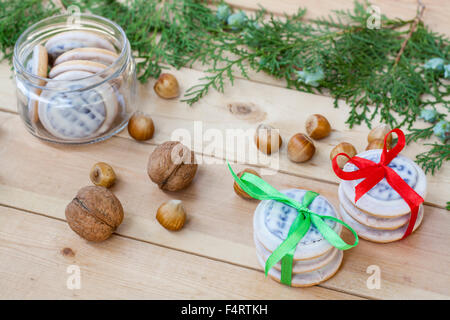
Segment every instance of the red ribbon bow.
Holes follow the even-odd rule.
[[[413,230],[417,217],[420,204],[425,200],[418,194],[392,169],[388,165],[400,152],[405,147],[405,138],[404,133],[397,128],[390,131],[384,138],[384,145],[379,163],[374,162],[360,157],[355,156],[351,158],[346,153],[340,153],[333,158],[332,163],[333,169],[337,176],[344,180],[355,180],[365,178],[355,188],[355,203],[366,193],[376,185],[385,177],[389,184],[403,199],[407,203],[411,210],[411,217],[406,231],[402,239],[407,237]],[[341,155],[347,157],[351,163],[360,169],[352,172],[346,172],[339,168],[337,161],[337,157]],[[387,150],[386,142],[388,137],[394,131],[398,137],[398,142],[391,150]]]

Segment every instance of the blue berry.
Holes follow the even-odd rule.
[[[325,76],[323,70],[319,67],[317,70],[313,72],[305,71],[298,71],[297,73],[298,77],[298,81],[300,81],[306,84],[311,86],[316,87],[318,86],[320,81],[324,79]]]
[[[444,60],[441,58],[432,58],[425,63],[424,66],[425,69],[429,69],[439,71],[443,71],[444,69]]]
[[[420,118],[427,122],[433,123],[437,120],[438,114],[436,110],[432,109],[422,109],[419,118]]]
[[[217,8],[216,16],[218,20],[223,21],[221,22],[226,22],[228,18],[231,14],[231,11],[230,7],[226,4],[220,4]]]
[[[238,12],[233,14],[228,17],[227,22],[229,26],[230,26],[232,30],[238,30],[242,28],[246,23],[247,22],[247,18],[246,14],[242,11],[240,11]]]
[[[449,79],[450,79],[450,64],[448,64],[444,66],[444,78]]]
[[[450,122],[449,122],[445,120],[441,120],[435,125],[433,129],[434,135],[440,139],[441,141],[446,142],[446,141],[450,136]]]

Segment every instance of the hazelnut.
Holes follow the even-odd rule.
[[[374,140],[380,139],[378,140],[384,140],[386,135],[391,131],[391,127],[387,124],[380,124],[372,129],[369,133],[367,139],[369,144]],[[387,139],[387,144],[390,148],[391,147],[392,141],[392,134],[390,134]]]
[[[321,139],[326,137],[330,134],[331,130],[331,127],[327,119],[323,116],[319,114],[313,114],[307,118],[305,125],[307,134],[313,139]]]
[[[181,143],[176,141],[168,141],[157,147],[150,156],[147,169],[150,179],[159,186],[162,190],[175,191],[186,188],[192,181],[196,173],[198,165],[195,162],[195,157],[192,151]]]
[[[254,138],[254,141],[258,149],[262,152],[269,155],[273,152],[277,152],[282,144],[282,140],[279,134],[278,130],[276,130],[272,127],[265,124],[261,124],[257,127]]]
[[[355,148],[352,144],[346,142],[342,142],[333,148],[330,153],[330,160],[332,160],[337,154],[341,153],[345,153],[350,157],[354,157],[357,153],[357,152]],[[337,158],[337,163],[341,170],[348,161],[347,157],[341,156]]]
[[[67,221],[71,229],[86,240],[98,242],[108,239],[111,235],[122,222],[124,217],[123,208],[120,202],[114,194],[104,187],[96,186],[88,186],[79,190],[75,198],[66,206],[65,214]]]
[[[287,150],[288,148],[288,156],[291,161],[296,162],[303,162],[307,161],[312,158],[315,152],[315,148],[314,144],[311,139],[307,136],[301,133],[297,133],[289,139]]]
[[[112,167],[108,164],[103,162],[99,162],[94,165],[91,170],[90,174],[90,178],[93,184],[97,185],[95,186],[100,186],[108,188],[110,187],[115,183],[116,177],[115,173]]]
[[[177,79],[171,74],[166,73],[162,73],[159,77],[154,86],[154,89],[158,96],[165,99],[170,99],[175,98],[179,96],[179,85]]]
[[[151,117],[140,113],[135,113],[130,119],[128,125],[128,131],[131,137],[133,137],[135,140],[142,141],[148,140],[152,138],[154,133],[154,125],[153,121]]]
[[[245,199],[254,199],[249,195],[238,185],[236,181],[235,181],[233,186],[236,194]],[[259,177],[260,177],[258,173],[255,170],[248,168],[245,169],[236,175],[240,178],[246,172],[253,174]]]
[[[172,231],[177,231],[181,229],[184,225],[186,218],[186,213],[181,200],[170,200],[164,203],[158,208],[156,216],[157,221],[165,228]]]
[[[374,140],[373,140],[367,145],[366,150],[377,149],[383,149],[384,147],[384,140],[380,139],[376,139]],[[391,147],[388,142],[387,144],[387,148],[388,150],[392,148]]]

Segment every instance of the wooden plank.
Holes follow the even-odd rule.
[[[179,193],[162,192],[148,178],[145,170],[148,156],[155,146],[134,142],[118,136],[100,144],[75,147],[67,147],[44,143],[28,134],[15,115],[0,113],[0,204],[11,206],[64,220],[64,208],[80,187],[89,184],[88,174],[91,166],[98,161],[106,161],[115,168],[119,180],[112,190],[121,200],[125,209],[125,221],[116,232],[121,235],[254,269],[258,269],[252,237],[252,213],[257,205],[256,201],[246,201],[236,196],[232,189],[232,178],[224,164],[201,166],[192,186]],[[386,245],[381,245],[362,241],[358,247],[346,252],[343,266],[336,276],[321,286],[357,295],[375,298],[450,298],[450,257],[447,248],[450,238],[450,216],[445,210],[426,206],[424,223],[417,232],[406,240]],[[172,198],[183,199],[189,215],[188,222],[182,232],[174,233],[166,231],[156,222],[155,213],[160,203]],[[263,177],[278,189],[297,187],[316,191],[327,197],[334,205],[338,205],[336,185],[280,173]],[[382,290],[367,290],[367,266],[377,264],[382,272]],[[243,166],[234,166],[237,171]]]
[[[291,290],[268,279],[264,280],[264,273],[232,265],[117,236],[113,236],[103,243],[91,244],[76,236],[64,222],[0,206],[0,253],[2,260],[0,267],[0,298],[5,299],[355,299],[356,297],[324,288],[316,287],[305,290]],[[81,289],[71,290],[67,288],[67,280],[70,275],[66,269],[72,265],[78,266],[80,270]]]
[[[326,16],[333,10],[345,10],[354,8],[354,2],[349,0],[342,0],[338,1],[334,0],[286,0],[282,1],[264,0],[249,0],[245,1],[233,0],[227,0],[225,1],[234,7],[249,10],[256,10],[261,6],[265,8],[270,12],[279,15],[287,14],[291,15],[297,12],[299,8],[307,8],[306,19],[313,19]],[[449,37],[450,33],[448,26],[448,22],[450,19],[450,2],[444,1],[422,0],[426,7],[423,19],[424,23],[430,27],[434,31],[445,34]],[[415,17],[417,9],[417,0],[399,0],[395,1],[387,0],[371,0],[370,3],[380,8],[380,12],[390,18],[400,18],[404,20],[409,20]]]
[[[369,129],[364,125],[349,129],[345,123],[350,107],[342,102],[339,109],[333,108],[333,99],[326,97],[271,86],[244,80],[236,80],[235,85],[226,89],[226,96],[213,90],[192,108],[176,100],[165,100],[156,96],[153,89],[154,80],[150,80],[146,85],[140,85],[138,104],[142,110],[152,115],[156,128],[155,136],[150,143],[158,144],[171,139],[178,139],[177,132],[187,133],[194,138],[190,147],[199,154],[232,159],[238,156],[246,156],[239,160],[243,163],[251,163],[260,166],[272,165],[278,167],[280,171],[304,177],[335,183],[340,182],[332,170],[329,155],[332,148],[343,141],[352,143],[358,151],[363,151],[367,144],[366,139]],[[315,141],[316,153],[312,160],[301,164],[292,163],[287,156],[287,142],[292,135],[299,132],[305,132],[304,125],[306,118],[313,113],[324,114],[329,120],[333,129],[332,134],[323,140]],[[284,143],[280,151],[269,158],[258,152],[251,137],[232,148],[226,146],[225,134],[229,129],[248,130],[250,136],[259,123],[268,123],[280,130]],[[450,164],[446,162],[440,172],[434,176],[428,175],[428,193],[426,202],[443,208],[450,197],[450,191],[447,187],[450,183]],[[0,106],[9,111],[15,111],[14,85],[4,64],[0,64]],[[170,70],[178,78],[183,91],[197,83],[204,73],[189,69]],[[414,159],[416,154],[424,152],[423,144],[411,143],[401,153]],[[211,137],[207,138],[202,134],[213,133],[218,130],[222,135],[220,143],[211,149]],[[424,122],[417,121],[417,127],[426,126]],[[121,136],[128,137],[128,132],[121,132]],[[241,147],[248,152],[237,152]],[[200,138],[196,138],[196,131],[200,133]]]

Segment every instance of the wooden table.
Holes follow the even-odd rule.
[[[342,141],[349,141],[361,151],[365,148],[368,130],[364,125],[350,130],[344,123],[349,109],[343,102],[338,110],[332,107],[333,98],[285,89],[283,83],[263,74],[254,75],[254,81],[238,80],[223,95],[213,91],[192,108],[176,100],[162,100],[153,93],[153,80],[140,88],[141,108],[153,116],[157,132],[149,143],[139,143],[131,139],[125,131],[103,143],[76,147],[69,147],[44,143],[26,132],[16,111],[15,90],[9,65],[2,63],[0,70],[0,298],[41,298],[72,299],[105,298],[148,299],[374,299],[407,298],[450,299],[450,213],[443,208],[449,199],[450,173],[448,162],[436,176],[429,176],[424,221],[421,227],[406,240],[383,245],[361,240],[357,247],[346,252],[341,269],[332,279],[316,287],[301,289],[288,288],[266,278],[257,262],[252,237],[252,214],[258,202],[244,200],[236,196],[232,189],[233,180],[224,164],[202,164],[193,184],[183,192],[165,193],[149,180],[146,170],[148,156],[158,144],[170,139],[173,131],[181,127],[193,133],[195,120],[202,121],[203,130],[214,128],[223,132],[229,128],[251,129],[263,121],[280,129],[285,141],[293,134],[304,130],[304,121],[310,113],[320,113],[327,116],[334,128],[331,136],[316,143],[318,152],[310,162],[296,165],[287,160],[285,144],[280,153],[280,173],[264,178],[278,189],[298,187],[318,191],[338,206],[337,188],[338,181],[331,169],[329,155],[331,148]],[[88,175],[92,164],[103,160],[115,167],[119,182],[111,189],[120,199],[125,209],[125,221],[110,239],[102,243],[89,243],[72,232],[65,221],[64,209],[80,187],[90,184]],[[352,1],[316,0],[301,1],[247,0],[242,9],[254,10],[259,2],[274,13],[294,13],[300,3],[309,9],[308,18],[327,14],[331,9],[352,7]],[[173,198],[183,199],[189,216],[187,224],[182,231],[173,233],[163,229],[155,219],[155,211],[162,202]],[[423,19],[436,31],[449,32],[450,3],[446,1],[426,1],[428,8]],[[411,19],[416,13],[416,3],[412,0],[392,1],[375,1],[385,15]],[[203,75],[201,66],[190,69],[172,70],[185,90],[197,82]],[[381,273],[381,289],[368,289],[366,282],[370,275],[366,269],[372,265],[380,266]],[[69,290],[66,285],[71,265],[79,266],[81,273],[81,290]],[[204,161],[219,160],[234,154],[213,154],[201,145],[194,148],[198,157],[204,156]],[[424,147],[411,143],[402,153],[413,158]],[[231,4],[239,6],[243,1],[229,0]],[[244,168],[243,164],[233,166],[237,170]]]

